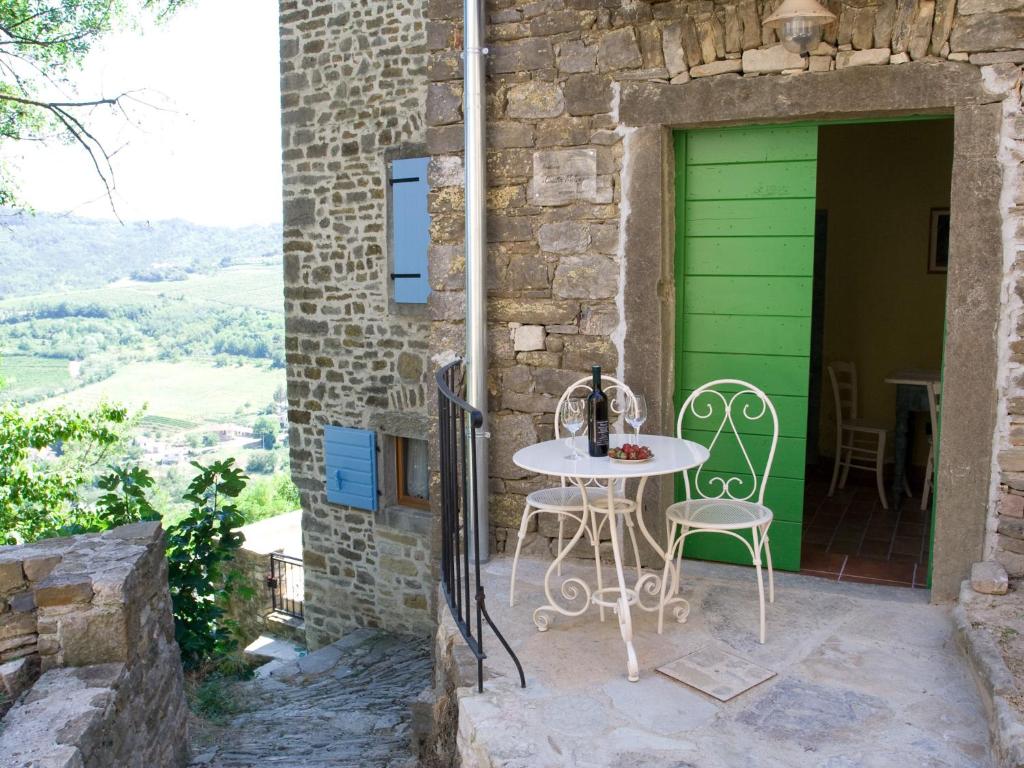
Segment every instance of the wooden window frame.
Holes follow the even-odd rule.
[[[395,483],[397,503],[403,506],[421,509],[430,509],[430,504],[429,498],[421,498],[407,494],[405,466],[406,461],[407,441],[414,438],[396,436],[394,440],[395,448]]]

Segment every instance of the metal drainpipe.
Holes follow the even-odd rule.
[[[464,0],[464,127],[465,206],[466,348],[465,358],[467,366],[466,389],[467,401],[484,415],[483,427],[478,432],[474,448],[479,477],[475,478],[478,506],[479,529],[475,537],[480,560],[485,562],[489,558],[488,469],[488,449],[489,423],[487,403],[487,326],[486,247],[487,243],[486,204],[485,70],[487,49],[483,47],[484,31],[484,0]]]

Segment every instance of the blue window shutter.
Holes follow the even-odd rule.
[[[326,479],[326,490],[328,502],[376,512],[378,501],[377,480],[376,437],[374,431],[326,425],[324,429],[324,448]]]
[[[430,217],[428,211],[428,188],[427,173],[429,158],[411,158],[391,161],[392,216],[392,275],[393,295],[394,301],[402,303],[426,303],[430,292],[428,273],[428,250]]]

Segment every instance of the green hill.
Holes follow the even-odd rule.
[[[0,207],[0,299],[37,294],[102,287],[120,279],[131,278],[146,282],[169,283],[192,275],[213,273],[220,268],[235,265],[279,265],[281,258],[281,229],[279,225],[236,228],[205,227],[178,220],[121,223],[107,220],[93,220],[47,213],[26,213]]]

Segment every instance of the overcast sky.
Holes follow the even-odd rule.
[[[147,89],[141,97],[170,111],[137,107],[131,111],[141,124],[139,128],[106,119],[94,125],[103,129],[108,149],[122,147],[114,160],[117,211],[124,220],[186,219],[201,224],[236,226],[280,222],[281,210],[277,0],[198,0],[164,24],[113,36],[93,51],[79,80],[79,96],[113,95],[124,90]],[[114,215],[88,158],[82,150],[58,145],[44,148],[17,146],[17,156],[4,149],[18,173],[22,200],[40,210],[108,218]]]

